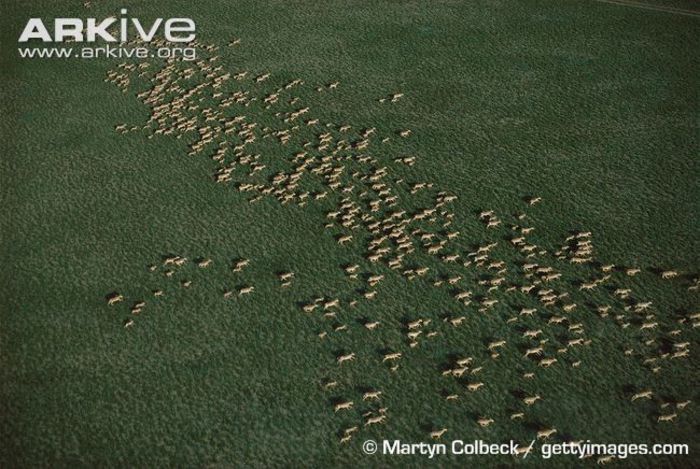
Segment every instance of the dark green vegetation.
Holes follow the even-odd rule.
[[[545,202],[529,210],[536,244],[556,249],[570,230],[592,230],[597,260],[646,270],[633,279],[618,275],[616,281],[653,304],[663,331],[673,328],[673,320],[698,309],[697,293],[688,292],[688,278],[662,282],[650,269],[673,268],[692,276],[700,266],[698,230],[698,44],[700,19],[587,1],[365,2],[199,2],[97,4],[86,10],[77,3],[45,1],[2,6],[2,193],[0,305],[0,466],[45,465],[303,465],[428,464],[427,459],[366,457],[359,448],[366,437],[426,441],[429,430],[448,427],[446,438],[530,441],[541,426],[553,426],[565,436],[597,442],[686,442],[698,454],[698,332],[686,328],[682,339],[691,341],[691,355],[652,374],[639,358],[624,357],[623,349],[647,350],[611,319],[602,319],[581,299],[577,317],[594,343],[571,354],[583,363],[577,370],[561,363],[523,384],[523,361],[514,330],[503,321],[518,304],[511,301],[486,314],[459,307],[448,293],[421,279],[409,283],[395,272],[365,263],[361,244],[340,247],[323,227],[333,199],[300,207],[265,198],[253,205],[231,186],[212,183],[213,163],[203,155],[188,157],[184,140],[113,131],[122,122],[140,125],[148,119],[148,107],[103,80],[115,61],[19,60],[15,40],[28,17],[107,15],[124,6],[137,17],[190,16],[197,22],[200,41],[221,45],[221,64],[229,71],[272,72],[270,88],[300,77],[307,83],[296,93],[321,121],[372,127],[384,136],[409,127],[412,137],[371,148],[371,153],[408,181],[429,181],[459,197],[452,207],[463,250],[502,236],[507,232],[487,233],[473,212],[493,208],[509,223],[511,213],[524,209],[523,195],[540,194]],[[348,281],[339,266],[355,262],[387,276],[376,300],[338,314],[353,331],[325,343],[317,337],[324,321],[301,312],[297,303],[320,294],[345,298],[359,286]],[[396,375],[379,362],[382,348],[407,350],[401,319],[460,312],[468,313],[466,324],[407,353]],[[483,368],[484,389],[455,403],[443,401],[440,392],[458,388],[439,374],[448,354],[472,355]],[[362,386],[381,389],[390,414],[386,425],[364,430],[345,447],[338,445],[338,430],[360,422]],[[145,268],[167,253],[215,259],[208,271],[185,267],[194,284],[187,293]],[[128,307],[107,308],[103,296],[116,289],[131,300],[142,298],[152,288],[166,288],[167,300],[150,303],[132,330],[121,328]],[[512,391],[543,394],[525,423],[511,423],[509,414],[522,406]],[[656,423],[661,399],[694,401],[671,423]],[[484,344],[499,337],[512,342],[493,367]],[[295,150],[270,144],[264,160],[274,169]],[[254,295],[224,302],[221,290],[254,283]],[[565,284],[593,277],[593,267],[564,267]],[[685,463],[686,459],[634,458],[635,468]],[[287,269],[298,274],[291,288],[281,292],[274,274]],[[339,370],[334,359],[337,350],[356,351],[359,359]],[[334,415],[333,398],[356,400],[359,409]],[[513,463],[512,459],[440,459],[435,463]],[[230,271],[231,259],[251,258],[251,267],[235,277]],[[381,329],[371,334],[356,323],[363,316],[383,321]],[[656,400],[629,402],[632,392],[653,388]],[[380,105],[376,99],[400,90],[407,96],[396,104]],[[322,391],[320,381],[330,376],[345,385],[337,392]],[[416,154],[418,164],[410,168],[392,163],[394,157]],[[338,90],[318,93],[313,89],[337,79]],[[437,272],[451,269],[427,256],[423,261]],[[483,414],[497,421],[483,430],[474,421]],[[499,254],[515,269],[514,256],[505,247]],[[266,113],[254,106],[249,113],[264,120]],[[241,47],[224,47],[231,39],[241,37]],[[571,459],[559,458],[548,465],[571,465]],[[657,2],[687,8],[691,2]],[[518,465],[542,464],[538,456]],[[588,296],[603,302],[607,296],[597,292]]]

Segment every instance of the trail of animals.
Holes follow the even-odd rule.
[[[585,365],[578,351],[597,344],[580,319],[592,315],[600,318],[600,327],[617,328],[625,338],[624,356],[642,363],[652,375],[671,371],[690,355],[691,345],[697,342],[700,312],[688,311],[676,316],[659,312],[651,299],[629,287],[634,276],[651,276],[655,282],[674,282],[695,293],[700,289],[700,280],[692,273],[600,262],[596,254],[593,233],[585,231],[562,233],[560,246],[546,246],[539,242],[530,215],[545,200],[535,195],[524,196],[520,213],[509,214],[487,209],[475,210],[473,220],[459,220],[451,210],[458,197],[428,181],[408,180],[391,175],[394,167],[420,164],[415,156],[398,155],[390,160],[372,155],[379,146],[385,152],[396,139],[411,139],[411,129],[398,129],[384,136],[374,128],[322,121],[294,93],[307,85],[301,77],[277,86],[270,71],[226,70],[219,64],[219,46],[196,43],[200,56],[196,62],[177,61],[121,63],[105,77],[125,93],[134,93],[151,111],[151,118],[141,125],[119,124],[115,131],[122,133],[138,132],[152,139],[169,135],[188,142],[187,155],[202,157],[212,168],[211,183],[229,186],[253,205],[265,197],[301,207],[314,204],[323,208],[327,217],[319,222],[319,229],[351,257],[349,246],[360,246],[365,255],[339,266],[348,283],[312,297],[295,298],[300,314],[317,324],[318,335],[334,371],[319,377],[320,386],[332,396],[328,417],[339,419],[338,444],[347,444],[370,427],[390,426],[394,417],[383,403],[384,390],[368,387],[361,392],[343,380],[344,369],[372,362],[381,364],[388,374],[399,375],[416,350],[431,342],[454,340],[454,333],[482,314],[499,317],[503,326],[477,356],[435,356],[433,369],[425,369],[445,382],[432,398],[455,405],[475,394],[489,392],[489,382],[480,379],[486,369],[499,369],[502,354],[519,354],[522,364],[516,375],[523,390],[520,406],[508,415],[479,415],[473,423],[476,427],[527,422],[529,410],[548,401],[547,393],[537,390],[537,378],[560,366],[574,372]],[[141,298],[126,298],[117,291],[107,295],[107,307],[119,309],[121,323],[128,334],[137,331],[141,321],[148,321],[148,303],[174,301],[196,286],[189,278],[215,264],[229,265],[233,275],[241,275],[257,260],[237,257],[222,259],[168,253],[149,266],[156,287]],[[397,319],[390,324],[355,312],[387,291],[382,288],[389,276],[401,276],[408,285],[417,282],[453,302],[452,313],[426,312],[413,305],[396,305]],[[684,418],[685,409],[690,405],[689,390],[681,390],[671,399],[659,399],[654,389],[636,389],[626,397],[632,401],[654,400],[659,426]],[[344,344],[360,342],[398,328],[405,339],[400,347],[349,349]],[[255,300],[255,279],[241,280],[221,292],[222,301]],[[292,295],[297,271],[269,272],[277,278],[280,294]],[[396,106],[407,98],[399,89],[376,95],[377,106]],[[563,438],[561,430],[540,421],[533,439]],[[464,239],[459,230],[466,222],[482,224],[482,239]],[[280,148],[273,156],[255,150],[260,141],[273,142]],[[333,81],[312,87],[319,93],[331,93],[343,83]],[[426,438],[440,439],[453,430],[439,426],[425,433]],[[240,40],[233,40],[227,47],[243,47]],[[611,461],[611,456],[600,456],[599,463]]]

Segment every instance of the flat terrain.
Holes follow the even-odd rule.
[[[698,89],[700,18],[661,9],[698,10],[696,2],[638,0],[659,10],[591,1],[318,1],[94,2],[42,1],[2,4],[0,203],[0,467],[57,466],[415,467],[479,465],[541,467],[542,458],[367,456],[360,450],[364,440],[431,441],[430,432],[448,429],[442,439],[530,442],[540,430],[557,429],[549,442],[689,443],[691,456],[632,457],[611,464],[638,467],[690,466],[697,460],[700,398],[698,269],[700,265]],[[19,59],[15,42],[28,17],[108,17],[123,7],[139,18],[190,16],[196,21],[200,48],[199,62],[119,67],[121,60]],[[202,91],[158,116],[158,107],[203,84]],[[580,462],[563,456],[543,462],[549,467],[569,467]],[[176,129],[175,115],[194,120],[194,130]],[[496,242],[482,262],[471,254]],[[339,442],[353,425],[360,428],[347,443]],[[126,300],[109,307],[107,297],[122,294]],[[456,361],[472,357],[461,376]],[[525,351],[542,345],[542,353],[523,358]],[[365,426],[368,419],[385,415],[383,423]],[[371,391],[382,391],[378,400],[362,400]],[[522,399],[538,395],[542,399],[528,407]],[[352,401],[352,409],[334,411],[334,406]],[[178,76],[180,88],[162,89]],[[220,89],[210,85],[229,72]],[[287,287],[279,276],[295,273]],[[650,389],[652,398],[631,398]],[[368,258],[387,247],[374,263]],[[540,361],[557,358],[548,369]],[[522,335],[542,329],[535,339]]]

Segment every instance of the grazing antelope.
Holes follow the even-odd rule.
[[[310,313],[314,311],[318,306],[318,304],[316,303],[310,303],[308,304],[303,306],[302,308],[304,312]]]
[[[338,356],[336,360],[339,365],[347,361],[355,360],[356,356],[355,352],[352,353]]]
[[[344,430],[344,434],[346,435],[350,435],[358,431],[360,427],[356,426],[352,426],[354,427],[350,427]]]
[[[488,344],[488,349],[491,350],[504,346],[506,344],[506,340],[497,340],[499,341],[494,341]]]
[[[377,424],[380,424],[384,422],[387,416],[384,414],[377,416],[372,416],[368,417],[365,423],[365,427],[366,426]]]
[[[584,339],[582,338],[575,338],[577,339],[572,339],[567,341],[567,347],[579,345],[581,345],[584,343]]]
[[[524,236],[519,236],[521,237],[515,237],[510,240],[511,243],[515,246],[519,245],[524,243],[526,239],[525,238]]]
[[[612,461],[617,456],[613,455],[605,455],[600,457],[599,457],[596,462],[599,465],[603,465],[608,463]]]
[[[368,391],[370,392],[365,392],[363,395],[363,401],[379,399],[382,393],[382,391]]]
[[[459,259],[460,256],[457,254],[453,254],[455,255],[444,255],[442,258],[443,261],[448,263],[455,262]]]
[[[526,338],[535,338],[542,334],[543,333],[542,329],[537,329],[539,330],[528,330],[523,333],[523,337]]]
[[[176,265],[180,266],[184,264],[186,262],[186,258],[184,258],[180,256],[169,256],[171,257],[166,257],[163,262],[163,265]]]
[[[510,415],[510,418],[511,420],[522,419],[526,416],[525,415],[523,412],[517,412],[519,413],[514,413]]]
[[[677,413],[673,413],[671,414],[661,415],[658,417],[657,422],[663,422],[672,421],[677,417]]]
[[[410,330],[418,328],[422,326],[423,324],[423,319],[418,319],[407,324],[407,328]]]
[[[456,276],[448,279],[448,284],[453,285],[454,285],[459,282],[462,278],[461,276]]]
[[[488,418],[482,417],[478,419],[477,422],[481,427],[487,427],[495,421],[491,418]]]
[[[542,397],[538,394],[534,395],[536,396],[527,397],[523,398],[523,402],[527,405],[530,406],[537,402],[537,400],[540,400],[541,398]]]
[[[243,287],[238,290],[238,297],[252,293],[254,290],[254,286],[245,286],[247,287]]]
[[[547,368],[554,364],[558,361],[556,358],[547,358],[540,360],[539,364],[537,365],[542,367]]]
[[[281,273],[279,276],[279,280],[283,282],[285,282],[289,281],[293,278],[295,274],[292,272],[284,272],[286,273]]]
[[[109,298],[107,302],[109,306],[111,306],[123,301],[124,301],[125,297],[123,295],[119,294],[115,294]]]
[[[459,316],[461,317],[454,318],[449,320],[452,326],[456,327],[462,324],[466,319],[466,317],[464,316]]]
[[[380,324],[380,322],[379,321],[376,321],[372,322],[368,322],[363,325],[369,330],[373,330],[377,328]]]
[[[471,357],[466,357],[464,358],[459,359],[455,362],[460,366],[466,366],[470,364],[473,360],[473,358]]]
[[[134,325],[134,321],[133,319],[129,319],[124,322],[124,328],[129,328],[133,326]]]
[[[562,274],[560,273],[552,273],[554,274],[549,274],[542,277],[542,279],[545,283],[546,282],[559,279],[560,278]]]
[[[525,358],[527,358],[531,355],[539,355],[543,353],[544,349],[542,346],[538,346],[533,348],[527,349],[523,356]]]
[[[199,261],[197,265],[201,268],[205,268],[209,266],[212,262],[212,260],[210,259],[205,259],[200,261]]]
[[[323,309],[326,310],[331,308],[335,308],[339,307],[340,303],[340,301],[339,299],[336,299],[325,302],[323,305]]]
[[[352,408],[354,404],[353,401],[344,401],[346,402],[341,402],[335,405],[334,408],[334,412],[337,412],[341,410],[348,410]]]
[[[337,387],[338,383],[339,382],[331,380],[324,383],[324,389],[329,389]]]
[[[424,331],[420,331],[421,330],[417,331],[409,332],[407,334],[408,339],[414,340],[418,338],[422,333]]]
[[[470,298],[472,294],[470,291],[462,291],[455,294],[455,299],[460,300],[460,301],[463,300]]]
[[[246,259],[242,259],[242,260],[237,261],[233,268],[233,272],[238,272],[242,271],[245,267],[249,265],[250,261],[251,260]]]
[[[677,271],[673,270],[667,270],[669,271],[665,271],[661,272],[661,278],[664,279],[671,279],[676,277],[680,274]]]
[[[479,382],[475,383],[471,383],[467,385],[467,389],[472,392],[474,392],[478,390],[480,388],[485,385],[483,382]]]
[[[375,276],[370,276],[368,279],[368,284],[371,286],[373,286],[380,282],[380,281],[384,279],[384,275],[373,275]]]
[[[592,257],[574,257],[569,261],[573,264],[582,264],[587,263],[592,261]]]
[[[517,447],[515,451],[515,455],[516,459],[517,457],[522,455],[524,459],[526,457],[528,456],[531,450],[531,446],[517,446]]]
[[[544,429],[537,432],[536,438],[539,439],[547,439],[557,432],[557,430],[553,428],[551,429]]]
[[[505,263],[506,262],[500,261],[496,261],[489,263],[487,266],[488,269],[500,269],[504,267]]]
[[[384,355],[382,361],[382,362],[396,360],[401,358],[403,353],[399,352],[395,352],[397,353],[389,353]]]
[[[688,349],[684,349],[673,353],[671,356],[672,360],[674,358],[681,358],[686,357],[689,355],[689,351]]]

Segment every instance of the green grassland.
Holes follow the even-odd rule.
[[[577,284],[600,274],[597,265],[555,264],[564,275],[557,288],[570,291],[591,346],[572,349],[557,365],[543,371],[522,358],[521,329],[547,326],[543,318],[526,318],[517,327],[505,322],[515,310],[538,304],[525,294],[507,297],[487,314],[453,301],[450,288],[431,285],[443,275],[463,274],[463,288],[478,291],[479,272],[452,266],[421,253],[411,263],[431,267],[430,275],[410,281],[384,265],[366,262],[366,240],[339,247],[334,237],[342,231],[323,228],[342,195],[299,206],[266,197],[254,204],[233,185],[212,182],[216,164],[206,153],[187,157],[190,138],[114,131],[118,124],[144,125],[151,110],[134,95],[149,87],[137,79],[126,93],[104,79],[120,60],[19,59],[15,41],[28,17],[107,16],[124,7],[140,18],[186,16],[196,20],[199,41],[219,45],[219,65],[230,72],[271,73],[270,80],[257,86],[250,78],[236,86],[261,96],[297,78],[305,82],[293,92],[320,122],[371,128],[392,140],[367,150],[399,180],[435,183],[435,190],[413,197],[401,188],[401,208],[412,212],[429,204],[439,189],[455,195],[453,230],[461,231],[454,252],[465,253],[486,242],[500,241],[493,255],[516,272],[523,261],[507,243],[514,212],[527,211],[535,244],[554,252],[572,231],[591,230],[598,262],[643,268],[637,277],[616,273],[610,286],[632,288],[636,299],[652,301],[664,345],[681,317],[699,310],[698,293],[687,290],[700,265],[698,106],[700,18],[588,1],[296,1],[116,2],[95,0],[89,9],[76,0],[2,3],[1,121],[0,320],[0,467],[85,466],[383,467],[464,466],[572,467],[573,458],[515,460],[509,457],[395,457],[363,455],[360,444],[367,438],[429,441],[428,432],[446,426],[449,439],[530,442],[540,427],[558,428],[554,441],[586,438],[594,442],[689,443],[688,457],[637,457],[613,464],[635,467],[689,467],[697,460],[700,394],[699,331],[683,324],[682,340],[691,341],[689,358],[667,361],[657,374],[641,361],[656,349],[640,342],[654,336],[600,317],[593,306],[612,301],[608,287],[583,295]],[[348,279],[341,267],[358,262],[364,272],[385,274],[376,299],[341,309],[334,321],[302,312],[299,306],[318,296],[349,301],[367,284]],[[474,356],[486,386],[474,394],[439,373],[454,355]],[[362,413],[377,405],[361,402],[364,389],[382,389],[381,405],[388,407],[387,424],[363,428],[349,444],[339,444],[339,430],[362,422]],[[296,141],[284,147],[271,139],[255,143],[270,174],[289,169],[289,156],[302,149]],[[171,280],[146,268],[168,254],[214,259],[208,270],[187,263]],[[419,317],[431,318],[442,335],[408,349],[404,322]],[[657,423],[661,402],[693,401],[672,423]],[[521,394],[544,396],[523,421],[511,422],[509,414],[522,409]],[[262,126],[275,124],[274,112],[256,103],[243,111]],[[130,302],[147,298],[148,304],[131,329],[122,328]],[[487,231],[475,213],[495,209],[506,226]],[[254,294],[225,301],[221,291],[254,284]],[[397,373],[381,362],[382,352],[404,351]],[[501,337],[509,341],[497,361],[490,358],[485,345]],[[108,308],[104,296],[117,290],[129,303]],[[644,0],[648,4],[693,9],[694,2]],[[275,273],[296,272],[291,288],[281,289]],[[655,399],[630,402],[631,393],[653,388]],[[349,331],[318,339],[333,323],[347,324]],[[446,327],[441,318],[467,314],[462,327]],[[333,404],[348,399],[357,403],[351,411],[334,413]],[[357,361],[338,367],[336,355],[356,351]],[[661,281],[657,269],[678,269],[681,278]],[[232,274],[232,260],[251,258],[250,268]],[[363,319],[380,320],[383,326],[372,333],[360,325]],[[377,102],[397,90],[406,95],[395,104]],[[418,157],[414,167],[393,162],[407,154]],[[304,179],[303,190],[323,191],[318,181]],[[486,414],[496,422],[481,429],[474,420]],[[527,208],[524,197],[542,195],[543,203]],[[167,296],[154,302],[149,291],[161,287]],[[556,343],[562,331],[546,329],[546,337]],[[461,393],[458,402],[446,402],[443,393]],[[323,381],[338,380],[338,389],[324,390]],[[412,129],[410,138],[397,138],[398,129]],[[520,378],[529,369],[538,373],[534,381]],[[183,279],[193,280],[189,290],[177,285]]]

